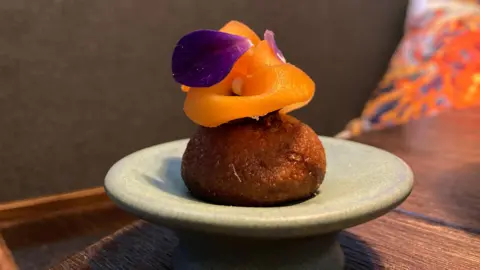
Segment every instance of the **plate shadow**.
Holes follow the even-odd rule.
[[[170,157],[165,160],[163,164],[159,164],[159,167],[155,175],[142,174],[143,179],[151,185],[158,189],[162,190],[162,191],[183,199],[194,201],[199,201],[193,197],[185,185],[181,176],[181,158],[174,157]]]
[[[352,270],[365,270],[380,269],[384,269],[384,266],[381,260],[379,255],[364,241],[354,234],[346,231],[342,231],[339,236],[339,240],[345,255],[345,269]]]

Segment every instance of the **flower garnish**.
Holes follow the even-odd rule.
[[[196,124],[206,127],[215,127],[236,119],[247,118],[258,118],[272,112],[286,113],[304,106],[312,100],[315,90],[315,84],[312,79],[299,68],[287,62],[276,44],[273,31],[266,30],[262,41],[251,28],[238,21],[230,21],[218,31],[210,30],[199,30],[186,35],[178,43],[174,51],[172,59],[172,72],[175,80],[181,84],[182,91],[186,93],[184,112]]]
[[[266,30],[264,33],[264,40],[266,40],[273,51],[278,58],[284,63],[286,63],[286,60],[283,54],[279,49],[276,43],[274,36],[274,32],[270,30]]]
[[[230,72],[233,66],[238,59],[253,46],[252,42],[247,38],[240,36],[213,30],[197,30],[186,35],[179,40],[174,50],[172,58],[172,71],[175,81],[183,85],[191,87],[210,87],[222,81]]]

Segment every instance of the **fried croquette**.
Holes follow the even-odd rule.
[[[281,114],[274,112],[257,120],[249,118],[236,120],[214,128],[199,127],[189,142],[183,156],[181,172],[184,182],[193,196],[202,200],[217,204],[237,206],[272,206],[309,198],[315,195],[324,178],[326,171],[326,161],[324,148],[317,135],[310,127],[291,116]]]

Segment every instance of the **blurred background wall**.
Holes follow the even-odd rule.
[[[332,135],[341,130],[348,120],[358,115],[364,103],[387,67],[388,61],[401,37],[407,0],[386,1],[382,0],[308,0],[300,1],[282,0],[272,1],[238,0],[199,1],[191,0],[0,0],[0,202],[71,191],[102,185],[105,173],[114,162],[128,153],[147,146],[190,136],[195,127],[184,115],[182,108],[184,96],[172,79],[170,71],[170,59],[173,46],[182,35],[199,28],[217,29],[231,19],[242,20],[260,34],[267,28],[276,32],[277,42],[289,61],[299,66],[313,78],[317,86],[316,95],[311,105],[293,114],[312,126],[319,134]]]

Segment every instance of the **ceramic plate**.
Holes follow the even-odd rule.
[[[118,205],[144,219],[171,227],[244,236],[269,237],[298,237],[338,231],[370,220],[384,214],[398,205],[410,194],[413,183],[413,176],[409,167],[399,158],[383,150],[353,142],[325,137],[320,137],[326,150],[327,162],[327,174],[317,196],[308,200],[289,206],[256,208],[248,207],[238,207],[215,205],[197,200],[190,195],[181,178],[180,172],[181,158],[188,140],[182,140],[166,143],[141,150],[122,159],[111,168],[106,177],[105,186],[107,193]]]

